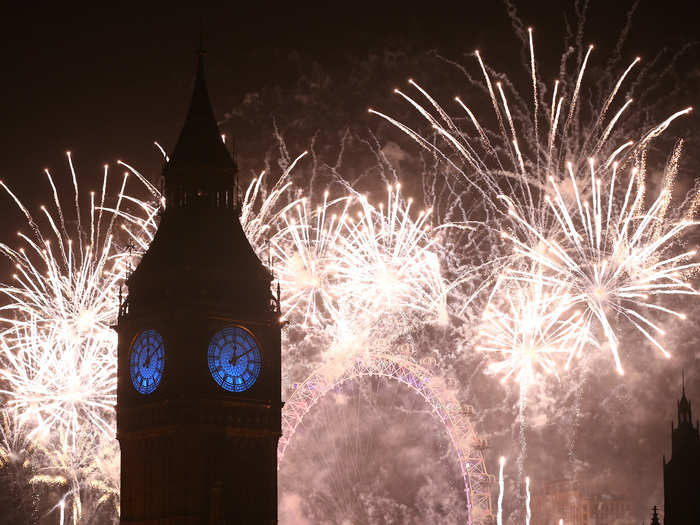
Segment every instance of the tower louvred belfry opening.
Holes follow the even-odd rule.
[[[163,169],[165,203],[157,232],[147,252],[127,280],[128,294],[119,314],[117,433],[121,449],[121,524],[277,524],[277,443],[281,433],[281,337],[279,302],[271,293],[272,277],[248,241],[239,220],[236,195],[236,163],[223,143],[207,90],[204,71],[204,53],[200,51],[189,110],[176,145]]]

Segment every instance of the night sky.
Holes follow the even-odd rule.
[[[64,164],[63,151],[71,148],[85,177],[97,172],[103,163],[126,159],[147,172],[156,171],[160,161],[153,153],[152,140],[173,146],[189,100],[200,22],[204,25],[210,91],[218,117],[239,103],[244,94],[268,85],[293,83],[295,71],[287,58],[294,50],[330,69],[343,67],[348,56],[361,56],[372,50],[409,45],[416,49],[436,49],[453,57],[480,47],[492,63],[505,69],[514,56],[515,42],[504,7],[498,2],[462,2],[460,7],[435,8],[430,5],[352,3],[353,8],[246,2],[227,9],[184,9],[140,7],[69,9],[29,9],[5,13],[2,20],[3,42],[1,60],[5,72],[0,100],[2,159],[0,176],[14,186],[31,189],[29,181],[48,166],[55,170]],[[700,9],[695,2],[642,2],[636,14],[628,52],[648,56],[665,46],[678,47],[696,37]],[[564,2],[523,2],[518,13],[535,28],[540,61],[545,63],[548,51],[560,52]],[[626,10],[608,2],[593,2],[589,12],[588,39],[604,47],[611,46],[625,19]],[[366,93],[367,107],[388,88],[379,83],[376,93]],[[367,119],[365,113],[356,115],[358,120]]]
[[[289,119],[304,115],[304,106],[296,97],[278,101],[285,113],[277,116],[273,107],[265,118],[243,118],[238,111],[249,94],[278,89],[281,97],[297,92],[300,67],[316,68],[338,78],[371,54],[400,49],[413,56],[433,49],[443,56],[459,59],[478,47],[493,66],[505,72],[519,64],[519,46],[502,2],[462,2],[459,7],[427,2],[422,4],[358,3],[303,5],[252,2],[222,9],[188,9],[129,6],[105,9],[19,8],[3,14],[0,63],[5,71],[0,89],[1,151],[0,176],[33,211],[50,196],[42,169],[51,168],[61,189],[70,187],[64,151],[71,149],[83,190],[98,189],[105,162],[115,167],[118,158],[129,163],[156,182],[163,159],[153,145],[155,139],[169,150],[174,146],[189,102],[201,24],[207,53],[207,76],[210,95],[223,131],[236,138],[244,176],[263,167],[263,155],[273,142],[269,127],[273,117]],[[635,14],[624,57],[652,56],[663,48],[676,50],[699,38],[700,3],[642,0]],[[391,114],[401,103],[389,95],[396,84],[425,72],[412,70],[408,60],[386,74],[378,74],[375,81],[365,82],[366,93],[339,92],[327,109],[331,126],[336,124],[335,114],[351,115],[356,126],[377,126],[365,109],[375,107]],[[571,4],[566,2],[518,2],[518,15],[535,29],[536,48],[540,63],[558,64],[566,12],[573,23]],[[595,43],[602,58],[608,55],[614,45],[631,3],[593,1],[589,7],[585,41]],[[0,195],[0,238],[7,243],[24,221],[6,196]],[[699,86],[700,68],[697,49],[690,49],[678,63],[676,77],[690,86]],[[669,409],[655,416],[664,433],[668,426],[673,398],[653,402]],[[693,134],[699,129],[697,110],[673,132]],[[698,91],[686,90],[677,107],[698,106]],[[700,405],[698,374],[688,389]],[[663,449],[654,456],[637,459],[659,465]],[[679,382],[674,378],[663,379],[663,393]],[[687,355],[687,363],[698,363],[698,352]],[[300,151],[310,135],[296,137]],[[665,433],[650,440],[666,445]],[[544,74],[554,79],[555,69]],[[256,126],[267,118],[267,126]],[[428,85],[430,76],[420,78]],[[7,273],[4,261],[0,271]]]
[[[271,108],[262,126],[227,117],[250,94],[266,89],[282,89],[287,96],[293,93],[302,68],[316,68],[342,79],[346,67],[382,50],[405,50],[411,57],[430,50],[463,62],[465,54],[480,48],[492,66],[505,72],[518,64],[518,46],[503,2],[468,2],[435,8],[429,5],[353,3],[349,10],[327,5],[264,4],[244,3],[228,8],[165,8],[123,5],[117,8],[12,8],[2,18],[3,44],[0,57],[6,74],[0,88],[1,148],[0,177],[27,203],[43,204],[47,197],[43,168],[50,168],[59,187],[69,183],[65,150],[72,151],[82,186],[89,191],[99,188],[104,163],[112,165],[112,175],[120,174],[115,161],[123,159],[157,182],[163,160],[152,144],[155,139],[168,150],[174,146],[189,102],[201,26],[204,30],[209,90],[222,130],[237,140],[245,176],[261,170],[263,147],[272,143],[268,124],[278,115]],[[637,6],[624,55],[649,57],[666,48],[672,52],[700,38],[697,29],[700,10],[696,2],[641,2]],[[401,104],[390,95],[392,89],[414,75],[431,87],[429,73],[423,77],[408,60],[387,74],[363,85],[367,92],[339,93],[328,113],[343,109],[346,119],[358,127],[375,127],[378,120],[367,115],[366,108],[374,106],[391,113]],[[534,28],[539,63],[555,66],[562,49],[564,20],[574,23],[574,3],[545,1],[517,3],[519,17]],[[600,57],[608,56],[633,3],[592,2],[588,9],[585,40],[595,43]],[[698,84],[697,48],[679,66],[678,77]],[[24,219],[13,209],[3,216],[0,233],[5,240],[21,226]],[[306,110],[290,97],[289,102],[278,100],[290,120]],[[311,138],[310,133],[298,135],[299,152],[306,147]],[[696,128],[697,115],[680,125]],[[457,83],[446,96],[462,93]],[[692,95],[677,106],[694,104]],[[0,205],[10,202],[0,195]],[[551,69],[548,76],[554,78],[557,70]]]

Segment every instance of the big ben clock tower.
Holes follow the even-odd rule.
[[[128,280],[128,299],[121,305],[118,323],[118,379],[117,434],[121,449],[121,523],[147,525],[222,525],[226,524],[265,525],[277,523],[277,445],[281,432],[281,366],[279,302],[271,293],[271,275],[256,256],[241,227],[234,181],[238,169],[221,138],[206,88],[204,73],[204,53],[200,54],[190,107],[175,149],[163,169],[165,204],[155,239]]]

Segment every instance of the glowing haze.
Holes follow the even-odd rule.
[[[454,102],[460,118],[452,117],[418,82],[408,81],[418,96],[396,91],[424,120],[425,127],[410,126],[382,112],[369,110],[409,134],[443,170],[414,201],[397,179],[384,185],[385,197],[374,202],[339,173],[333,189],[304,187],[294,176],[306,153],[283,165],[280,174],[264,173],[253,179],[243,195],[241,222],[260,259],[270,266],[282,291],[283,320],[287,322],[284,349],[284,386],[288,399],[279,458],[288,457],[300,426],[320,424],[313,414],[321,400],[354,380],[395,381],[425,402],[447,447],[446,461],[463,476],[459,510],[413,511],[406,523],[426,521],[484,523],[490,513],[501,524],[504,518],[504,460],[500,460],[497,508],[492,507],[484,454],[487,443],[479,433],[475,410],[463,401],[472,384],[456,385],[447,372],[464,360],[476,364],[469,377],[488,373],[506,384],[518,383],[518,492],[527,523],[530,519],[530,479],[524,477],[529,415],[538,416],[528,399],[588,367],[590,354],[605,354],[613,367],[622,374],[621,342],[630,325],[664,356],[672,354],[663,342],[665,320],[687,318],[672,301],[697,294],[689,282],[696,267],[695,252],[683,247],[696,221],[697,193],[674,203],[672,189],[678,173],[680,144],[671,153],[658,191],[650,192],[649,150],[654,140],[691,109],[682,108],[636,135],[621,140],[618,130],[635,104],[619,94],[641,60],[635,58],[620,70],[586,125],[582,125],[581,94],[594,47],[584,47],[576,71],[557,80],[547,94],[537,73],[533,32],[526,32],[531,93],[520,97],[502,74],[497,81],[478,50],[473,57],[493,113],[483,117],[459,97]],[[152,241],[164,201],[154,184],[128,164],[117,195],[108,194],[108,167],[104,170],[102,190],[85,201],[69,154],[73,195],[61,197],[48,170],[49,204],[35,217],[10,188],[2,184],[26,218],[27,230],[19,233],[19,246],[1,242],[0,249],[17,268],[14,277],[0,285],[6,300],[0,319],[0,393],[3,398],[0,468],[23,466],[29,485],[61,487],[60,518],[71,524],[118,512],[118,452],[113,438],[116,377],[116,341],[112,331],[126,276]],[[282,484],[282,522],[298,514],[299,487]],[[455,350],[448,351],[433,341],[440,332]],[[138,192],[127,191],[127,173],[141,184]],[[284,461],[280,471],[305,467]]]

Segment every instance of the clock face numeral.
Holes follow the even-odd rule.
[[[130,373],[133,386],[140,394],[150,394],[157,388],[163,376],[164,366],[164,345],[162,336],[156,330],[144,330],[139,335],[134,342],[131,349],[130,360]]]
[[[252,334],[242,327],[235,326],[221,330],[213,336],[208,349],[208,364],[212,377],[221,388],[231,392],[242,392],[251,388],[258,378],[261,368],[261,357],[259,348]]]

